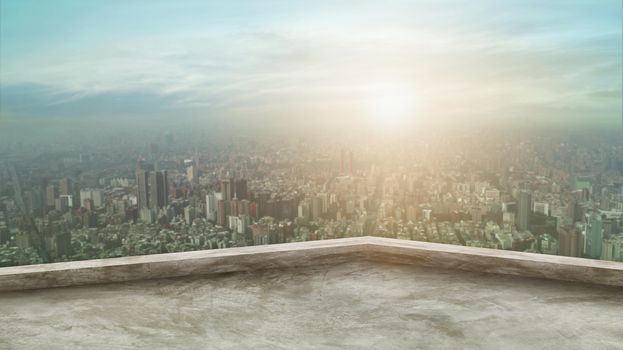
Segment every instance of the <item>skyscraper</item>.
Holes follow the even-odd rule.
[[[228,215],[234,216],[238,216],[239,206],[239,201],[236,199],[232,199],[234,200],[229,201],[229,208]]]
[[[159,209],[165,207],[168,203],[169,190],[168,181],[168,175],[166,170],[154,171],[153,165],[145,164],[141,159],[137,163],[136,175],[137,193],[138,204],[139,210],[148,209]]]
[[[207,219],[211,221],[215,221],[216,219],[217,207],[217,201],[216,197],[214,193],[210,193],[206,195],[206,215]]]
[[[517,231],[527,231],[529,228],[531,212],[531,193],[527,191],[524,190],[520,191],[518,196],[517,211]]]
[[[163,190],[161,192],[163,197],[162,198],[162,206],[164,206],[168,205],[169,188],[168,177],[168,173],[165,169],[160,172],[162,175],[162,188]]]
[[[234,193],[235,193],[235,197],[240,200],[244,199],[248,199],[247,180],[245,179],[239,179],[234,182],[235,186]]]
[[[148,196],[150,205],[151,208],[158,209],[165,207],[168,203],[168,175],[166,170],[160,171],[150,172],[149,175]]]
[[[149,197],[149,171],[141,169],[137,169],[136,172],[137,194],[138,205],[139,209],[150,208]]]
[[[234,183],[233,179],[229,178],[221,180],[221,192],[223,199],[223,200],[227,201],[231,200],[234,196]]]
[[[228,201],[224,200],[218,200],[217,203],[217,219],[216,221],[217,225],[222,226],[224,227],[226,224],[227,216],[229,216],[230,206]]]
[[[153,171],[153,165],[148,164],[142,159],[138,159],[136,165],[136,173],[137,195],[138,206],[139,210],[150,208],[149,187],[149,174],[152,169]]]

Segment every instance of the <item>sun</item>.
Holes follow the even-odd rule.
[[[403,84],[395,83],[378,83],[370,85],[367,92],[368,112],[372,127],[379,132],[394,133],[402,131],[412,126],[415,115],[415,96],[412,90]]]

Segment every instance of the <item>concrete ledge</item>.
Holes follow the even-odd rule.
[[[298,267],[322,264],[335,264],[355,260],[366,260],[470,271],[493,273],[618,286],[623,286],[623,264],[613,262],[515,252],[373,237],[352,238],[224,249],[116,258],[0,268],[0,291],[10,291],[161,278],[290,267]]]
[[[401,240],[373,237],[368,237],[370,243],[373,247],[367,256],[367,260],[405,264],[415,264],[423,266],[468,271],[513,275],[527,277],[617,286],[623,286],[623,263],[617,262],[519,252],[422,242]]]

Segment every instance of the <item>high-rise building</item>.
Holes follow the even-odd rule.
[[[96,207],[102,207],[104,203],[104,191],[100,189],[96,189],[84,188],[86,189],[81,189],[79,192],[80,197],[79,202],[83,204],[87,199],[92,200],[92,204]]]
[[[165,207],[168,203],[168,175],[166,170],[161,171],[157,171],[151,172],[149,174],[148,195],[150,207],[155,209],[159,209]]]
[[[43,217],[48,212],[47,197],[46,188],[47,190],[47,180],[43,179],[39,181],[39,185],[34,189],[34,193],[37,197],[36,202],[40,205],[39,210],[34,215]]]
[[[240,200],[244,199],[248,199],[247,180],[245,179],[239,179],[234,182],[234,189],[235,197]]]
[[[236,216],[228,216],[228,220],[227,225],[228,228],[233,231],[233,236],[236,236],[236,234],[238,230],[239,222],[239,218]]]
[[[230,211],[229,209],[228,215],[237,216],[239,215],[239,201],[236,199],[232,199],[229,203]]]
[[[52,184],[51,184],[46,187],[46,205],[49,207],[55,207],[56,203],[56,199],[58,195],[58,193],[56,187]]]
[[[196,165],[194,163],[187,168],[187,175],[188,181],[192,183],[196,183],[198,180],[198,169]]]
[[[227,216],[229,216],[230,206],[228,201],[224,200],[218,200],[217,203],[217,219],[216,221],[217,225],[225,227],[227,223]]]
[[[149,197],[149,171],[138,169],[136,172],[137,196],[139,210],[146,208],[150,208]]]
[[[211,221],[216,221],[217,206],[217,202],[216,197],[214,193],[210,193],[206,195],[206,218]]]
[[[249,216],[247,215],[241,215],[240,214],[239,219],[238,233],[243,235],[246,234],[247,231],[250,224],[251,224],[251,220]]]
[[[525,231],[529,230],[531,211],[532,206],[531,199],[531,193],[527,191],[521,190],[518,195],[517,211],[516,222],[518,231]]]
[[[73,193],[73,184],[70,178],[65,177],[60,180],[59,181],[59,195],[72,195]]]
[[[94,205],[97,207],[102,207],[104,204],[104,191],[100,189],[93,189],[91,190],[91,194],[93,201]]]
[[[583,237],[581,233],[575,227],[571,226],[561,227],[558,229],[559,241],[559,255],[574,257],[581,257],[583,248]]]
[[[224,200],[228,201],[232,199],[235,195],[234,190],[234,183],[233,179],[229,178],[225,179],[223,179],[220,184],[221,186],[221,192],[223,199]]]
[[[154,165],[145,163],[142,159],[137,162],[136,176],[137,192],[137,198],[139,210],[146,209],[159,209],[164,207],[168,204],[169,188],[168,179],[166,170],[158,171],[154,171]]]
[[[597,212],[594,211],[589,214],[586,214],[584,233],[584,255],[590,258],[599,259],[601,255],[602,251],[603,232],[601,215]]]
[[[168,174],[166,170],[163,170],[160,172],[162,176],[161,191],[159,191],[160,196],[162,205],[162,207],[168,205],[169,189]],[[159,203],[160,203],[160,199],[159,199]]]

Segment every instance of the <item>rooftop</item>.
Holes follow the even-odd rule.
[[[329,348],[438,349],[442,348],[505,349],[623,349],[623,331],[617,321],[623,313],[622,264],[413,242],[363,237],[361,238],[212,251],[181,253],[0,269],[0,287],[14,290],[0,293],[0,348],[32,349],[37,348],[152,348]],[[47,277],[42,280],[50,286],[64,284],[68,287],[19,290],[35,287],[29,276],[39,277],[47,267]],[[105,280],[121,276],[127,281],[112,284]],[[22,289],[6,281],[20,281]],[[153,272],[169,278],[154,278]],[[561,281],[558,277],[580,281]]]

